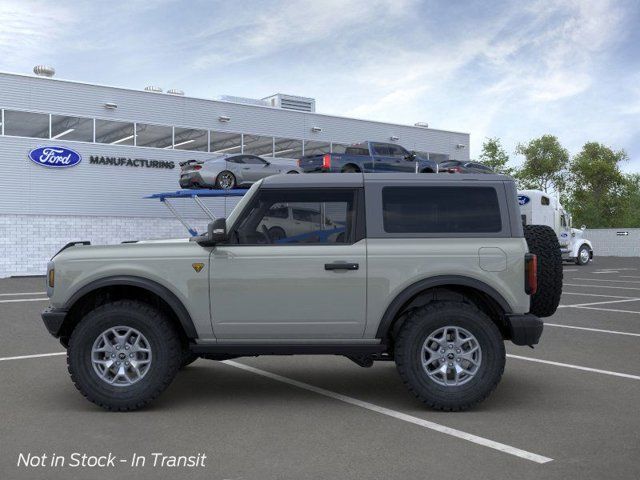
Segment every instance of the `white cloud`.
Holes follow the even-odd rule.
[[[31,61],[40,55],[51,58],[51,53],[56,50],[56,42],[68,34],[67,27],[73,23],[74,17],[69,10],[55,3],[43,1],[15,0],[4,0],[0,5],[0,58],[5,68],[11,68],[25,61]]]

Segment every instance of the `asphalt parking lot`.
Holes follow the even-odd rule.
[[[224,363],[200,360],[181,372],[166,392],[147,410],[123,414],[107,413],[83,399],[69,380],[64,355],[41,355],[62,352],[61,345],[47,333],[38,314],[46,305],[42,278],[0,279],[0,479],[104,478],[129,475],[141,478],[273,479],[337,478],[517,479],[635,479],[640,478],[640,259],[599,258],[585,268],[566,264],[562,307],[547,321],[541,344],[533,350],[508,344],[507,368],[501,383],[491,397],[472,412],[444,413],[427,410],[405,390],[392,363],[381,362],[366,370],[339,356],[258,357]],[[19,453],[70,455],[74,452],[101,455],[110,452],[122,458],[159,452],[171,455],[207,454],[206,467],[181,468],[121,465],[109,468],[17,467]]]

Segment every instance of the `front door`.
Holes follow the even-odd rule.
[[[259,157],[252,155],[243,155],[242,175],[245,180],[252,183],[272,175],[279,173],[279,169],[274,166],[270,163]]]
[[[231,228],[229,244],[215,246],[211,254],[211,313],[214,333],[218,339],[256,340],[299,339],[325,340],[362,338],[365,325],[366,283],[366,240],[358,223],[358,208],[362,208],[361,189],[338,188],[334,189],[292,190],[262,189]],[[296,220],[288,212],[306,212]]]

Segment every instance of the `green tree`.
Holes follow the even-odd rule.
[[[503,147],[499,138],[495,137],[490,138],[485,138],[482,148],[482,152],[479,157],[479,162],[493,169],[497,173],[508,175],[514,175],[514,169],[507,165],[509,161],[509,156]]]
[[[569,168],[571,184],[569,199],[570,208],[576,225],[585,224],[591,227],[616,227],[623,226],[625,216],[630,209],[629,196],[633,191],[634,183],[623,175],[618,164],[628,158],[623,150],[615,151],[605,145],[595,142],[588,142],[572,160]]]
[[[546,134],[525,144],[519,144],[516,149],[516,153],[524,156],[525,160],[521,168],[516,172],[515,176],[521,187],[526,188],[543,190],[545,192],[562,192],[566,186],[567,176],[567,169],[569,162],[569,153],[560,143],[556,136]]]
[[[621,223],[617,226],[631,228],[640,228],[640,174],[630,174],[625,177],[625,191],[624,195],[625,201],[625,208]]]

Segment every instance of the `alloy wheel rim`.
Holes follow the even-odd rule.
[[[219,183],[222,189],[230,189],[233,185],[233,177],[228,173],[222,173],[221,175],[220,173]]]
[[[104,331],[94,341],[91,352],[92,365],[95,372],[101,380],[110,385],[120,387],[130,386],[142,380],[149,371],[152,361],[152,352],[150,344],[146,337],[139,330],[126,326],[115,326]]]
[[[423,370],[430,379],[439,385],[450,387],[463,385],[473,379],[478,372],[482,362],[482,353],[478,339],[466,329],[455,326],[446,326],[436,330],[429,335],[423,344],[420,353],[420,360]]]

